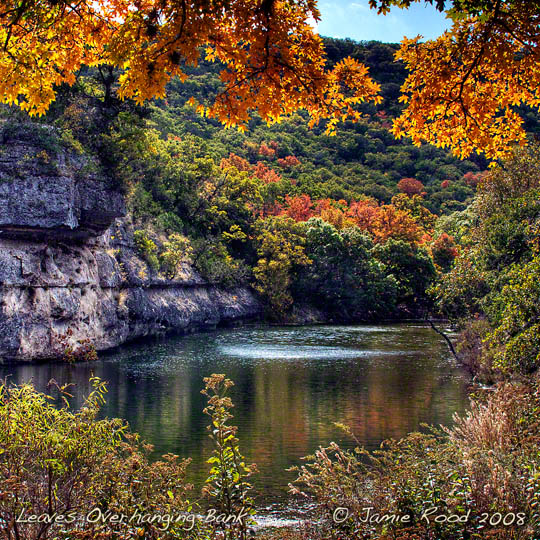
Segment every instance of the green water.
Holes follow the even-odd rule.
[[[400,437],[419,428],[422,423],[451,424],[453,412],[466,410],[468,376],[454,363],[443,340],[427,326],[407,325],[371,326],[250,327],[223,330],[129,345],[90,364],[59,364],[0,366],[0,377],[8,376],[14,382],[32,381],[43,391],[52,377],[59,383],[74,382],[75,405],[89,390],[88,378],[92,373],[108,381],[109,389],[105,415],[123,417],[155,447],[156,455],[170,452],[192,458],[191,479],[198,485],[204,480],[207,459],[212,449],[205,427],[209,419],[201,412],[206,402],[200,393],[203,378],[213,373],[224,373],[236,382],[231,397],[236,404],[234,412],[243,451],[250,462],[256,462],[260,472],[254,479],[260,505],[269,510],[286,506],[288,484],[294,476],[285,470],[321,445],[334,441],[347,446],[351,444],[332,424],[336,421],[348,424],[365,447],[376,448],[385,438]]]

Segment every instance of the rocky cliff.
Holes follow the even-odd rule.
[[[225,322],[256,317],[262,309],[254,295],[247,289],[226,290],[206,283],[189,266],[183,267],[175,279],[167,279],[155,274],[137,254],[122,195],[115,189],[97,164],[62,141],[54,130],[46,126],[4,126],[1,133],[0,160],[0,359],[4,361],[42,359],[60,356],[68,343],[75,345],[89,339],[99,351],[114,347],[134,338],[171,331],[191,331]]]

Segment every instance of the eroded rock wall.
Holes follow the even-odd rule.
[[[98,350],[108,349],[135,338],[170,331],[187,331],[214,326],[222,322],[254,318],[260,314],[261,305],[249,289],[226,290],[205,283],[192,268],[185,266],[173,280],[156,275],[137,254],[122,195],[112,187],[110,182],[89,159],[61,146],[44,149],[43,141],[24,128],[20,128],[3,137],[0,154],[0,360],[34,360],[61,356],[67,340],[75,345],[82,340],[90,340]],[[54,142],[54,131],[50,137]]]

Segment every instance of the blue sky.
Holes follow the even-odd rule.
[[[318,26],[319,35],[340,38],[351,38],[357,40],[376,40],[386,42],[400,42],[404,36],[413,37],[419,34],[428,40],[439,36],[444,30],[450,26],[448,20],[432,6],[424,3],[413,4],[408,10],[393,8],[389,14],[385,16],[377,14],[377,10],[369,9],[369,0],[319,0],[318,6],[322,16]]]

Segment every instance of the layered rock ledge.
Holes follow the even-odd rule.
[[[221,323],[254,318],[260,314],[262,307],[252,292],[244,288],[227,290],[207,283],[188,265],[172,280],[156,275],[137,254],[122,195],[90,159],[59,143],[52,128],[40,127],[43,132],[36,135],[33,125],[3,130],[0,160],[0,361],[23,361],[52,358],[62,355],[67,336],[70,343],[88,340],[99,350],[109,349],[132,339],[171,331],[186,332],[215,326]]]

